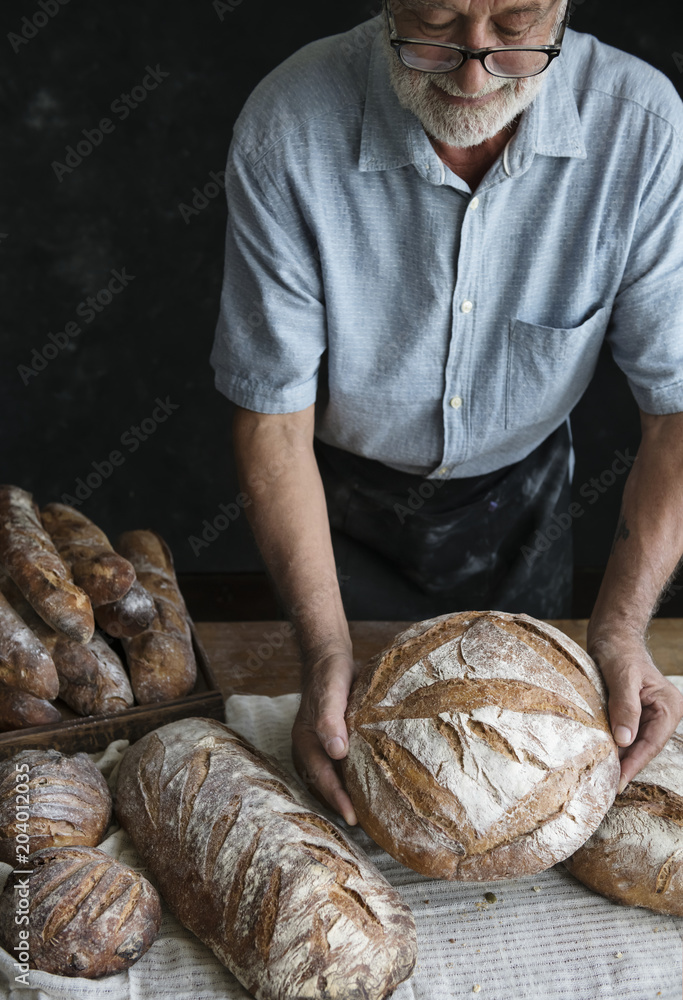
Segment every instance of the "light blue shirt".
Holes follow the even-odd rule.
[[[516,134],[473,193],[438,157],[415,115],[401,108],[389,82],[387,58],[377,36],[384,23],[377,17],[348,32],[308,44],[265,78],[250,96],[235,126],[226,173],[228,212],[224,282],[212,361],[218,389],[239,406],[266,413],[295,412],[316,403],[316,433],[323,441],[407,472],[451,478],[483,474],[522,459],[564,421],[590,381],[605,335],[641,409],[656,415],[683,410],[683,103],[666,77],[648,65],[585,34],[567,31],[561,56],[549,66],[540,95],[522,115]]]

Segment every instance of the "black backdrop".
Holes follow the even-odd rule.
[[[233,121],[253,86],[275,65],[307,41],[348,28],[378,11],[367,2],[282,4],[269,0],[164,0],[27,0],[3,5],[0,43],[3,181],[0,187],[0,254],[2,258],[2,368],[1,391],[2,479],[32,491],[41,503],[71,495],[82,501],[81,509],[112,535],[132,527],[154,527],[168,538],[181,572],[243,572],[260,568],[244,515],[231,504],[239,491],[230,449],[230,404],[215,391],[208,361],[219,300],[225,219],[224,197],[211,175],[223,171]],[[666,73],[682,92],[683,36],[680,2],[584,0],[577,4],[572,25],[647,60]],[[573,416],[577,456],[575,491],[610,468],[616,451],[638,447],[638,413],[620,374],[605,354],[593,383]],[[576,525],[576,562],[584,567],[604,565],[615,525],[623,477],[590,502]],[[189,541],[222,511],[228,512],[213,542],[200,548]]]

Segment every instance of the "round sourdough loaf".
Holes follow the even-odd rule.
[[[44,848],[30,856],[30,871],[22,882],[28,881],[28,923],[23,925],[29,934],[23,946],[28,952],[28,967],[62,976],[95,978],[123,971],[131,966],[147,951],[159,932],[161,921],[161,906],[158,894],[150,882],[130,867],[117,861],[100,850],[86,847]],[[22,949],[16,920],[18,909],[17,883],[10,877],[0,897],[0,943],[12,954]]]
[[[683,722],[662,750],[616,798],[612,807],[589,840],[564,862],[566,868],[585,885],[615,902],[649,908],[661,913],[683,916]]]
[[[596,665],[584,651],[559,630],[525,615],[496,612],[469,612],[438,617],[412,626],[367,664],[354,683],[348,706],[349,753],[343,762],[344,779],[362,827],[393,857],[422,874],[450,879],[493,880],[537,873],[568,857],[594,832],[614,799],[620,775],[619,755],[606,719],[604,686]]]
[[[51,846],[82,845],[95,846],[102,840],[112,816],[112,798],[104,777],[92,761],[83,753],[66,756],[55,750],[25,749],[0,764],[0,860],[15,865],[29,853]],[[28,845],[23,838],[17,840],[18,833],[28,833]]]

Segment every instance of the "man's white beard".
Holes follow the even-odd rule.
[[[389,44],[387,33],[383,32],[383,43],[389,58],[391,84],[402,106],[416,115],[429,135],[445,144],[460,148],[476,146],[493,137],[512,124],[519,114],[531,104],[541,89],[545,73],[534,77],[506,80],[491,76],[485,87],[475,94],[467,94],[461,91],[449,74],[430,74],[410,69],[403,64]],[[478,97],[495,92],[497,96],[481,106],[469,107],[452,105],[433,91],[433,84],[452,96]]]

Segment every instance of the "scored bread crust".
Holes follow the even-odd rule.
[[[524,615],[499,612],[468,612],[422,621],[399,635],[361,671],[352,689],[346,714],[350,751],[342,763],[344,780],[361,825],[391,856],[422,874],[450,879],[493,880],[538,873],[567,857],[594,832],[616,795],[621,765],[605,712],[605,687],[596,665],[581,648],[556,628]]]
[[[13,863],[16,836],[20,832],[28,833],[30,853],[47,847],[73,845],[96,846],[105,834],[112,816],[112,800],[107,783],[101,773],[84,753],[67,756],[53,749],[41,750],[29,748],[0,763],[0,861]],[[20,822],[17,817],[18,808],[16,787],[19,776],[21,785],[28,782],[28,823]]]
[[[31,494],[15,486],[0,486],[0,562],[30,604],[47,624],[77,642],[89,643],[94,631],[94,617],[91,603],[85,592],[74,584],[51,539],[42,524]]]
[[[50,701],[42,699],[16,688],[6,686],[0,682],[0,732],[51,724],[62,721],[62,717],[59,711]]]
[[[29,693],[37,698],[49,700],[56,698],[59,692],[59,680],[52,656],[38,636],[33,632],[7,599],[4,593],[0,589],[0,682]]]
[[[95,616],[98,626],[114,638],[133,637],[140,634],[153,623],[156,613],[155,604],[151,597],[137,579],[136,579],[129,591],[116,602],[95,607]]]
[[[565,867],[586,886],[617,903],[648,908],[660,913],[683,916],[683,723],[681,723],[660,753],[646,765],[618,796],[595,833],[570,857],[564,861]]]
[[[364,855],[332,823],[307,806],[295,782],[270,759],[214,719],[189,719],[169,724],[144,737],[124,754],[118,777],[116,812],[164,898],[179,920],[202,940],[258,1000],[381,1000],[411,973],[416,957],[416,931],[410,910]]]
[[[124,971],[146,952],[158,934],[161,922],[161,907],[158,894],[150,882],[137,872],[94,847],[49,847],[30,856],[28,941],[29,967],[62,976],[96,978]],[[9,878],[0,898],[0,941],[11,954],[17,945],[16,906],[13,879]]]
[[[134,698],[130,683],[121,660],[100,635],[96,634],[88,644],[77,643],[55,631],[41,619],[9,579],[0,575],[0,597],[3,590],[15,613],[19,615],[36,639],[45,649],[51,658],[55,675],[56,689],[52,697],[60,696],[64,702],[81,715],[114,714],[133,706]]]
[[[138,580],[154,601],[156,614],[148,628],[132,638],[122,637],[135,698],[142,705],[184,697],[194,687],[197,671],[187,610],[176,580],[171,552],[164,540],[157,533],[147,530],[136,530],[123,533],[117,541],[117,551],[126,557],[134,566]]]
[[[61,558],[70,569],[75,583],[83,589],[90,599],[93,607],[117,601],[127,593],[135,581],[135,572],[130,562],[114,551],[105,533],[81,512],[67,505],[55,502],[48,504],[41,509],[41,519]]]

